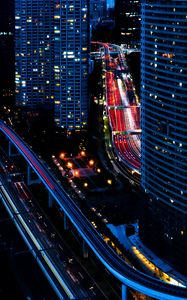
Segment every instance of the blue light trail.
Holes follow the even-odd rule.
[[[113,249],[108,246],[100,235],[91,224],[78,207],[69,196],[63,188],[55,179],[53,174],[49,171],[47,167],[27,145],[11,128],[1,121],[0,122],[0,129],[9,139],[15,146],[23,156],[39,177],[45,186],[54,198],[54,199],[63,210],[83,238],[98,258],[113,275],[124,285],[132,288],[146,295],[162,300],[178,300],[187,299],[187,289],[185,288],[175,286],[162,282],[139,271],[130,266],[121,258],[117,254]]]

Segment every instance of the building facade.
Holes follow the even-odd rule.
[[[162,0],[143,0],[141,16],[142,20],[141,37],[141,101],[142,155],[141,184],[143,189],[148,196],[145,204],[146,210],[146,218],[143,219],[140,225],[140,233],[142,240],[166,258],[179,270],[187,275],[187,185],[187,76],[187,1],[173,0],[168,1]]]
[[[88,82],[89,60],[89,44],[90,40],[89,19],[89,9],[87,0],[71,0],[67,2],[66,0],[56,1],[54,13],[54,83],[55,123],[59,126],[68,130],[79,130],[83,128],[87,125],[88,103]]]
[[[47,0],[15,0],[15,41],[16,63],[15,77],[16,85],[16,104],[26,107],[30,109],[35,109],[39,103],[39,106],[50,104],[54,106],[54,119],[56,125],[69,130],[79,130],[86,127],[88,110],[88,80],[89,58],[89,42],[90,38],[89,31],[89,17],[88,0],[59,0],[55,1]]]
[[[130,45],[139,43],[140,37],[140,0],[116,0],[115,3],[115,14],[116,34],[117,32],[116,38],[118,43],[130,44]]]
[[[53,98],[53,64],[52,55],[53,51],[52,47],[53,33],[53,8],[52,1],[48,0],[16,0],[15,3],[15,82],[16,104],[18,105],[25,106],[30,109],[34,109],[39,104],[47,104],[51,102]]]

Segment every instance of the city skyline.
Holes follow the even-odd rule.
[[[118,0],[114,1],[82,0],[27,0],[15,0],[15,7],[11,0],[2,6],[7,18],[3,17],[0,23],[0,49],[2,60],[0,64],[1,85],[0,110],[0,193],[1,205],[8,211],[0,213],[2,245],[0,260],[5,253],[5,278],[13,274],[12,285],[5,279],[0,287],[0,296],[13,293],[32,298],[44,297],[49,293],[49,297],[62,299],[129,300],[135,299],[182,300],[187,299],[187,205],[186,172],[187,142],[186,120],[187,60],[186,52],[187,46],[187,3],[183,0],[162,1],[158,0]],[[27,255],[33,258],[36,277],[44,277],[41,291],[32,291],[32,276],[22,276],[20,269],[27,268]],[[13,230],[5,226],[10,222],[20,234],[20,241],[15,242]],[[17,261],[17,252],[20,256],[20,262],[12,264],[12,259]],[[15,87],[12,74],[15,69]],[[23,249],[21,238],[25,244]]]

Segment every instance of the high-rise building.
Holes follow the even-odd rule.
[[[96,24],[104,17],[106,17],[107,11],[107,4],[106,0],[90,0],[90,21],[92,26],[98,25]]]
[[[89,55],[89,36],[88,0],[59,0],[55,1],[47,0],[15,0],[15,41],[16,63],[16,73],[15,77],[16,83],[16,103],[34,110],[38,104],[54,104],[54,118],[56,125],[69,130],[79,130],[85,127],[87,123],[88,105],[88,83]]]
[[[139,42],[140,38],[140,0],[116,0],[115,3],[115,14],[116,34],[116,38],[118,43],[132,44],[136,44]]]
[[[43,104],[50,103],[53,98],[53,63],[52,56],[53,24],[52,26],[53,18],[53,1],[47,0],[16,0],[15,3],[15,80],[16,104],[28,107],[30,109],[34,109],[39,104]]]
[[[187,50],[187,2],[179,0],[143,0],[142,4],[141,53],[141,116],[142,120],[141,124],[142,132],[142,174],[141,183],[143,190],[147,193],[148,197],[146,204],[146,217],[140,225],[141,230],[140,233],[142,240],[170,261],[180,271],[187,274],[187,172]]]
[[[54,16],[54,80],[55,88],[54,92],[55,106],[55,123],[59,126],[68,130],[79,130],[85,127],[87,123],[88,105],[88,82],[89,60],[89,45],[90,35],[88,16],[89,11],[88,6],[88,0],[71,0],[67,2],[66,0],[56,1]]]

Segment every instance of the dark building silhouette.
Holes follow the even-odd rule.
[[[116,0],[115,3],[115,18],[116,38],[116,42],[120,44],[122,43],[127,44],[135,44],[139,43],[140,37],[140,0]]]
[[[12,97],[14,93],[14,34],[13,36],[14,28],[14,1],[12,0],[7,0],[6,2],[2,1],[0,3],[0,92],[1,102],[3,101],[5,104],[9,97]]]

